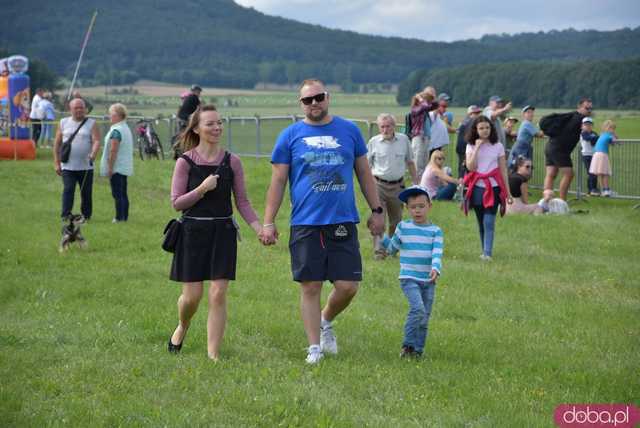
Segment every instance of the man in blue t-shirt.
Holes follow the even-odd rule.
[[[301,84],[299,101],[305,116],[304,120],[291,125],[282,131],[277,140],[272,155],[272,177],[267,196],[261,242],[266,245],[274,245],[278,237],[275,220],[282,201],[287,180],[290,184],[291,214],[290,248],[293,279],[301,284],[301,311],[309,346],[306,363],[317,364],[326,353],[337,354],[337,344],[330,322],[346,308],[357,292],[362,276],[362,266],[356,225],[359,221],[355,198],[353,179],[354,169],[365,198],[372,209],[372,214],[367,223],[372,234],[379,235],[384,231],[384,218],[375,183],[366,158],[367,149],[359,129],[351,122],[329,114],[329,95],[321,81],[310,78]],[[320,302],[322,285],[325,280],[333,281],[334,287],[322,311]]]

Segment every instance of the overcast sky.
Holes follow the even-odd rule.
[[[478,38],[486,34],[533,32],[573,28],[579,30],[587,29],[606,30],[640,26],[640,0],[487,0],[483,1],[465,0],[289,0],[234,0],[240,5],[253,8],[263,13],[321,25],[328,27],[378,35],[416,38],[431,41],[451,41]]]

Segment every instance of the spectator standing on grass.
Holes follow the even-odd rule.
[[[469,171],[463,180],[468,189],[465,196],[464,205],[465,215],[470,205],[473,209],[477,219],[482,251],[480,258],[484,261],[491,261],[494,238],[496,217],[499,207],[502,216],[505,213],[507,203],[513,203],[507,184],[507,172],[504,147],[498,140],[497,134],[492,121],[485,116],[479,116],[469,126],[467,132],[466,165]]]
[[[411,102],[411,111],[406,117],[405,127],[411,139],[411,144],[414,162],[416,163],[417,175],[421,176],[428,161],[428,149],[430,145],[431,137],[431,117],[429,112],[437,108],[438,104],[436,101],[436,93],[435,88],[429,86],[424,89],[424,91],[413,96]]]
[[[359,129],[351,122],[329,114],[330,96],[321,80],[309,79],[302,82],[299,92],[299,100],[305,118],[281,131],[272,153],[272,176],[266,201],[262,239],[264,245],[274,245],[278,237],[275,220],[282,201],[286,185],[289,180],[292,210],[289,246],[293,279],[301,284],[301,313],[309,345],[306,363],[313,364],[319,363],[326,353],[335,354],[339,351],[331,322],[347,308],[357,292],[362,276],[362,265],[356,226],[359,220],[355,199],[353,179],[354,170],[366,200],[373,212],[367,224],[373,236],[384,232],[384,213],[377,194],[376,185],[367,161],[367,149]],[[333,287],[325,306],[321,311],[321,289],[325,280],[333,281]]]
[[[178,301],[179,323],[168,341],[168,352],[180,353],[185,336],[202,297],[204,281],[209,281],[207,327],[207,351],[209,359],[218,360],[227,318],[227,292],[230,281],[235,280],[238,232],[234,219],[231,198],[232,192],[238,210],[243,218],[260,237],[261,230],[259,220],[247,197],[243,170],[240,158],[226,151],[220,145],[224,125],[214,105],[204,105],[194,113],[181,137],[183,155],[176,161],[172,179],[171,197],[173,208],[182,212],[182,231],[177,243],[172,263],[170,279],[182,283],[182,291]]]
[[[431,121],[431,141],[429,146],[428,159],[431,159],[431,156],[434,151],[442,151],[444,147],[449,144],[449,133],[455,133],[455,129],[451,125],[449,121],[453,121],[453,117],[451,113],[447,111],[448,105],[450,98],[445,92],[438,97],[438,108],[432,112],[429,113]]]
[[[367,159],[376,183],[377,189],[381,204],[389,222],[388,227],[389,235],[393,234],[397,225],[402,218],[402,204],[398,197],[399,193],[404,189],[404,181],[405,171],[408,170],[413,184],[417,183],[418,179],[415,164],[412,157],[411,144],[407,136],[403,134],[395,132],[395,118],[387,113],[380,113],[377,119],[377,123],[380,133],[370,139],[367,146]],[[383,236],[379,235],[373,237],[374,243],[374,259],[384,259],[384,253],[380,244]]]
[[[104,148],[100,165],[101,175],[109,178],[112,195],[115,205],[115,216],[112,221],[114,223],[127,222],[129,213],[129,202],[127,188],[127,181],[129,176],[133,175],[133,137],[129,127],[126,122],[127,110],[123,104],[117,103],[110,106],[109,113],[111,126],[104,139]]]
[[[561,177],[559,188],[559,197],[566,201],[569,188],[574,175],[573,166],[571,158],[571,154],[579,140],[582,126],[582,120],[586,117],[591,116],[593,107],[591,99],[583,98],[579,101],[577,110],[573,112],[563,125],[559,134],[550,137],[545,146],[545,154],[546,174],[544,182],[544,190],[552,190],[556,176],[560,173]]]
[[[32,123],[32,139],[37,146],[39,141],[42,129],[42,121],[44,117],[44,113],[42,109],[41,103],[43,99],[44,94],[44,90],[41,88],[37,88],[33,97],[31,104],[31,108],[29,113],[29,117]]]
[[[54,106],[52,102],[52,96],[51,92],[45,92],[42,99],[40,103],[41,108],[43,112],[43,116],[44,122],[42,126],[42,137],[43,143],[47,146],[51,146],[51,140],[53,136],[53,127],[52,123],[55,119],[55,110]]]
[[[201,102],[199,97],[200,97],[202,90],[201,86],[195,84],[191,86],[190,91],[188,95],[182,97],[182,103],[179,109],[177,114],[179,130],[182,131],[187,127],[189,120],[190,115],[193,114],[200,105]]]
[[[85,104],[82,99],[72,99],[69,104],[71,116],[61,119],[55,138],[53,151],[54,159],[55,172],[62,177],[63,185],[61,216],[64,222],[72,213],[76,184],[80,187],[81,205],[81,213],[88,222],[92,215],[92,193],[94,161],[100,148],[100,135],[95,120],[88,118]],[[63,141],[66,141],[78,130],[71,144],[70,156],[67,162],[61,162],[59,155],[60,147]]]
[[[413,186],[400,193],[399,199],[406,204],[412,220],[405,220],[400,223],[391,238],[386,235],[382,244],[391,255],[400,251],[400,271],[399,278],[401,288],[409,303],[409,308],[404,327],[404,335],[400,357],[404,358],[413,357],[419,358],[423,354],[428,331],[429,321],[435,296],[436,279],[440,277],[444,242],[442,230],[430,222],[429,215],[432,206],[427,189],[420,186]]]
[[[596,143],[594,153],[589,172],[595,175],[599,178],[602,189],[602,196],[609,197],[614,195],[609,186],[609,179],[612,174],[610,162],[608,154],[609,152],[609,146],[612,144],[616,144],[618,138],[615,132],[616,124],[611,120],[606,120],[602,126],[602,133]]]
[[[505,104],[500,96],[496,95],[490,97],[488,106],[483,111],[484,116],[491,120],[499,142],[501,143],[503,147],[506,147],[506,135],[502,125],[502,120],[504,115],[511,110],[512,106],[511,101]]]
[[[467,143],[465,137],[466,129],[471,122],[482,113],[482,109],[476,105],[470,105],[467,110],[467,115],[460,124],[457,131],[457,138],[456,151],[458,159],[458,178],[464,177],[466,170],[465,164],[466,148]]]
[[[514,128],[517,123],[519,119],[513,116],[509,116],[504,120],[503,127],[505,134],[506,145],[505,148],[506,153],[509,153],[516,140],[517,134]]]
[[[598,183],[597,176],[589,172],[595,148],[596,143],[599,137],[597,133],[593,131],[593,119],[590,117],[586,117],[582,119],[582,127],[580,139],[582,159],[588,175],[587,183],[588,185],[588,194],[591,196],[599,196]]]
[[[522,110],[523,121],[518,130],[516,141],[509,153],[508,162],[509,169],[515,168],[515,163],[518,157],[522,156],[532,161],[533,159],[533,142],[535,137],[544,137],[543,133],[537,129],[533,122],[535,111],[535,107],[531,105],[526,105]]]
[[[511,195],[513,199],[513,203],[507,205],[507,214],[516,214],[520,213],[527,214],[540,214],[544,211],[539,204],[528,204],[528,182],[530,178],[532,170],[532,164],[531,160],[522,155],[519,155],[514,166],[514,170],[509,176],[509,186]]]

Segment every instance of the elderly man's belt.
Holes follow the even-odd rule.
[[[377,181],[387,184],[398,184],[404,181],[403,177],[397,180],[389,181],[390,180],[385,180],[376,176],[374,176]]]

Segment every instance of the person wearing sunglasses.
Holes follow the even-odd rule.
[[[543,208],[538,204],[528,204],[528,182],[531,176],[532,170],[532,161],[521,154],[516,158],[514,170],[509,176],[509,186],[513,201],[511,204],[507,204],[506,210],[507,214],[543,214]]]
[[[420,185],[428,190],[429,194],[431,200],[452,200],[456,192],[457,188],[462,182],[461,178],[457,179],[453,178],[446,172],[444,167],[446,158],[444,152],[439,150],[432,152],[429,162],[420,181]]]
[[[404,134],[395,132],[396,122],[394,116],[388,113],[380,113],[377,118],[377,123],[380,133],[370,139],[367,145],[367,159],[376,183],[378,194],[385,212],[389,219],[388,229],[388,235],[392,237],[397,225],[402,219],[402,201],[397,197],[404,188],[404,180],[406,169],[410,174],[413,184],[417,184],[418,179],[409,138]],[[382,236],[374,236],[374,259],[379,260],[384,259],[386,254],[381,244]]]
[[[367,148],[358,127],[350,121],[329,114],[330,97],[323,83],[316,79],[308,79],[301,83],[299,101],[305,119],[289,126],[279,134],[272,153],[272,176],[266,199],[264,221],[261,240],[264,245],[274,245],[277,240],[276,216],[282,202],[285,188],[288,181],[292,208],[289,243],[293,280],[300,283],[302,318],[309,345],[306,363],[318,364],[326,354],[337,354],[338,348],[331,322],[348,307],[358,290],[359,283],[362,279],[362,265],[357,232],[359,217],[355,196],[353,175],[354,170],[362,192],[372,212],[367,224],[373,236],[384,233],[384,212],[379,200],[375,182],[367,161]],[[321,297],[322,285],[328,279],[334,286],[324,306],[321,310]]]

